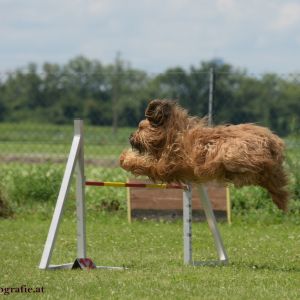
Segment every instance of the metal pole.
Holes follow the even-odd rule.
[[[183,235],[184,255],[184,264],[192,264],[192,190],[190,185],[185,191],[184,189],[183,194]]]
[[[214,69],[212,68],[210,68],[209,77],[209,95],[208,112],[208,125],[211,126],[213,125],[213,118],[212,114],[213,104],[213,98],[214,80]]]
[[[79,135],[81,137],[80,141],[80,145],[77,162],[76,167],[76,200],[77,222],[77,258],[86,258],[86,235],[85,200],[85,184],[84,161],[84,152],[83,125],[83,121],[77,118],[74,122],[74,131],[75,135]]]

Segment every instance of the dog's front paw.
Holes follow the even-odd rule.
[[[119,159],[120,165],[121,167],[125,169],[126,162],[128,155],[129,150],[124,150],[121,154]]]
[[[119,159],[120,165],[122,168],[124,163],[124,162],[126,158],[126,156],[127,150],[126,150],[122,152]]]
[[[120,157],[119,162],[120,160],[120,165],[123,169],[128,170],[130,166],[130,164],[132,161],[132,160],[135,156],[135,155],[132,150],[125,150],[121,153]]]

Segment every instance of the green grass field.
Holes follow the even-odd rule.
[[[126,212],[126,190],[108,188],[102,189],[86,188],[87,222],[87,238],[88,254],[98,265],[127,266],[128,270],[117,271],[103,270],[81,271],[41,271],[38,267],[49,227],[64,168],[63,160],[67,157],[72,137],[72,126],[64,126],[29,124],[0,124],[0,158],[19,158],[18,162],[0,163],[0,203],[6,203],[11,210],[12,217],[6,219],[0,218],[1,257],[2,261],[0,269],[0,297],[11,288],[18,288],[25,284],[27,288],[44,288],[44,293],[34,294],[11,293],[8,297],[16,299],[34,299],[38,297],[45,299],[236,299],[300,299],[300,217],[300,158],[297,138],[289,147],[286,167],[290,174],[291,212],[285,216],[276,209],[266,192],[259,188],[249,187],[242,189],[231,189],[233,212],[233,224],[221,223],[220,228],[230,260],[228,266],[208,267],[183,266],[182,222],[158,222],[148,221],[127,223]],[[87,179],[109,181],[126,181],[129,176],[124,170],[101,165],[104,161],[116,161],[123,148],[129,144],[127,140],[132,128],[119,129],[117,136],[113,136],[110,128],[85,127],[85,153],[87,159],[94,159],[86,167]],[[54,253],[52,263],[61,263],[72,262],[76,257],[76,229],[74,191],[74,185],[72,185]],[[193,223],[193,248],[195,260],[216,259],[216,252],[206,223]],[[23,158],[29,157],[40,158],[42,163],[35,164]],[[114,201],[119,204],[118,211],[110,212]],[[57,163],[43,163],[50,159],[63,159]]]
[[[300,299],[300,239],[299,226],[287,221],[280,224],[263,224],[259,222],[250,224],[236,221],[233,225],[221,224],[220,228],[230,260],[229,265],[214,267],[195,267],[183,265],[182,233],[182,223],[148,222],[135,222],[128,225],[125,215],[104,213],[97,215],[91,215],[87,220],[88,254],[98,265],[119,266],[127,266],[128,270],[119,271],[105,270],[93,270],[89,271],[71,270],[44,271],[37,268],[40,260],[50,221],[33,215],[13,220],[1,220],[0,225],[1,251],[2,265],[0,270],[1,288],[25,285],[32,288],[43,287],[45,292],[37,296],[46,299],[247,299]],[[76,224],[74,218],[68,216],[63,221],[54,252],[52,263],[62,263],[71,262],[76,256]],[[212,259],[216,258],[211,236],[205,223],[193,224],[194,244],[194,260]],[[14,294],[14,299],[34,299],[30,294]]]

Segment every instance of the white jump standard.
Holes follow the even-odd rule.
[[[86,245],[85,194],[85,186],[99,186],[130,187],[130,184],[117,182],[101,182],[85,181],[84,164],[84,147],[83,124],[82,120],[78,119],[74,121],[74,136],[63,178],[52,219],[44,249],[40,263],[39,268],[44,270],[49,269],[96,268],[123,270],[125,267],[101,266],[96,266],[91,259],[87,257]],[[205,261],[195,262],[192,258],[192,191],[190,186],[171,185],[163,184],[135,184],[135,187],[168,188],[179,188],[183,190],[183,238],[184,264],[190,265],[225,264],[228,262],[228,258],[217,225],[210,201],[204,187],[201,184],[198,189],[208,224],[213,236],[218,256],[218,260],[212,261]],[[77,257],[73,263],[69,263],[58,265],[51,265],[50,263],[63,212],[64,206],[69,190],[74,170],[76,173],[76,191],[77,235]]]

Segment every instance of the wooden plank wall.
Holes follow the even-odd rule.
[[[182,217],[182,190],[170,189],[137,188],[129,188],[128,197],[128,218],[130,222],[133,219],[176,219]],[[213,207],[216,217],[223,220],[227,218],[227,198],[226,187],[225,187],[213,182],[205,185]],[[203,210],[202,210],[200,198],[196,186],[193,186],[192,200],[193,214],[193,218],[196,220],[201,220],[205,219]],[[135,183],[146,182],[150,182],[133,179],[128,182]]]

